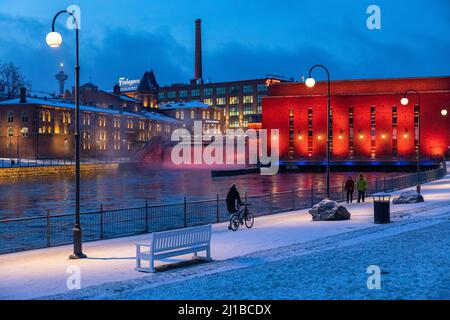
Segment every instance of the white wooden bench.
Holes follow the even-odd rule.
[[[136,270],[142,272],[155,272],[154,263],[155,260],[161,260],[170,257],[180,256],[191,253],[194,254],[193,258],[208,261],[212,261],[211,254],[211,239],[212,225],[207,225],[205,226],[195,227],[162,232],[151,233],[149,243],[145,244],[136,244]],[[149,266],[147,269],[141,265],[143,261],[149,261]],[[206,256],[202,257],[198,256],[198,252],[206,251]],[[142,252],[142,248],[148,249]]]

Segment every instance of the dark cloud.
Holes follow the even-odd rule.
[[[185,81],[190,78],[191,54],[187,49],[175,41],[168,32],[160,31],[156,34],[145,32],[133,32],[123,29],[111,29],[101,35],[100,39],[93,39],[80,32],[80,50],[81,82],[91,81],[109,90],[117,82],[119,77],[124,76],[132,78],[141,77],[145,70],[154,69],[161,83],[168,83]],[[58,70],[59,63],[63,61],[66,66],[66,71],[69,75],[68,85],[73,85],[72,67],[75,63],[74,33],[65,29],[62,25],[57,26],[63,36],[63,46],[56,49],[48,48],[45,42],[45,37],[49,30],[47,26],[37,20],[22,18],[14,18],[0,14],[0,40],[2,44],[0,51],[0,61],[11,61],[20,66],[28,79],[32,80],[34,89],[49,91],[56,90],[56,81],[53,76]]]
[[[360,3],[342,8],[330,1],[320,12],[317,5],[310,2],[301,5],[302,10],[294,14],[286,8],[275,10],[276,24],[262,26],[259,34],[244,31],[254,29],[253,22],[242,21],[225,11],[224,16],[232,20],[229,25],[217,28],[218,21],[205,14],[204,40],[204,76],[220,81],[262,77],[268,73],[298,78],[306,74],[311,65],[321,63],[328,66],[334,79],[444,75],[450,74],[450,65],[448,61],[450,39],[447,35],[449,7],[448,1],[430,0],[430,5],[421,20],[420,6],[409,7],[408,15],[404,14],[404,6],[390,1],[382,1],[383,26],[381,31],[369,31],[365,26],[365,4]],[[177,38],[172,35],[172,31],[180,27],[174,18],[139,26],[160,25],[162,29],[150,32],[145,29],[138,31],[138,27],[102,29],[102,25],[91,16],[89,32],[83,29],[81,33],[81,65],[82,83],[90,80],[105,89],[110,89],[120,77],[139,78],[145,70],[154,69],[160,84],[186,82],[193,76],[193,39]],[[0,60],[13,62],[20,66],[28,79],[32,80],[34,89],[56,90],[57,86],[54,75],[57,71],[59,62],[64,60],[71,87],[73,82],[74,48],[74,33],[65,29],[62,24],[57,26],[64,36],[64,45],[56,50],[48,48],[45,43],[45,36],[49,29],[49,21],[0,14]],[[248,38],[247,42],[244,36],[220,45],[221,36],[240,33],[231,26],[239,24]],[[270,18],[269,10],[256,7],[255,15]],[[183,21],[183,28],[193,27]],[[318,78],[325,76],[318,74]]]

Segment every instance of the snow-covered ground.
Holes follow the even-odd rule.
[[[417,299],[450,299],[450,279],[448,272],[450,265],[450,212],[431,222],[399,222],[395,232],[392,227],[363,229],[359,231],[342,234],[311,242],[260,252],[244,257],[218,262],[216,266],[206,265],[191,268],[190,274],[186,271],[182,277],[168,274],[170,281],[162,281],[149,277],[142,279],[91,287],[74,293],[54,296],[47,299],[99,299],[206,300],[215,299],[228,300],[279,299],[283,300],[310,299],[390,299],[394,300]],[[372,274],[367,274],[368,266],[378,266],[380,270],[380,286],[378,290],[369,290],[367,284],[368,279]]]
[[[390,236],[394,236],[442,223],[442,216],[450,212],[450,175],[443,179],[428,184],[422,189],[426,202],[421,204],[392,206],[395,223],[387,226],[373,226],[373,207],[371,203],[346,205],[353,217],[351,221],[314,223],[306,210],[258,218],[252,230],[241,230],[236,233],[228,231],[226,224],[218,224],[213,226],[212,247],[212,255],[216,262],[172,270],[150,275],[134,272],[135,243],[147,240],[148,235],[90,243],[85,244],[84,250],[90,259],[70,262],[67,258],[71,251],[71,246],[59,247],[5,255],[0,256],[0,273],[2,277],[0,284],[0,299],[26,299],[65,293],[64,298],[125,298],[119,294],[125,290],[127,294],[126,298],[141,298],[139,287],[143,290],[191,278],[206,277],[223,272],[241,268],[256,267],[265,263],[273,263],[285,259],[291,259],[308,254],[355,244]],[[82,288],[87,290],[70,291],[66,288],[67,268],[74,265],[80,267]],[[162,263],[182,261],[183,257],[179,259],[171,259]],[[341,263],[335,266],[337,270],[347,267]],[[200,294],[189,298],[201,298]],[[333,237],[342,237],[336,242]],[[349,257],[347,264],[353,264]],[[222,276],[218,275],[219,283]],[[135,297],[130,293],[136,292]]]

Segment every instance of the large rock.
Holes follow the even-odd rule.
[[[312,216],[314,221],[334,221],[349,220],[351,216],[350,212],[344,207],[339,205],[337,202],[325,199],[313,207],[309,212]]]
[[[406,204],[415,203],[424,202],[424,197],[415,191],[409,191],[401,194],[400,197],[393,200],[393,204]]]

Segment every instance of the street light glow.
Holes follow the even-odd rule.
[[[409,99],[405,97],[404,96],[401,100],[401,104],[404,106],[408,105],[409,103]]]
[[[305,82],[305,84],[308,88],[312,88],[314,87],[316,82],[314,78],[307,78]]]
[[[60,33],[56,32],[49,32],[46,37],[46,41],[49,46],[53,48],[57,48],[57,47],[61,46],[62,42],[62,37]]]

